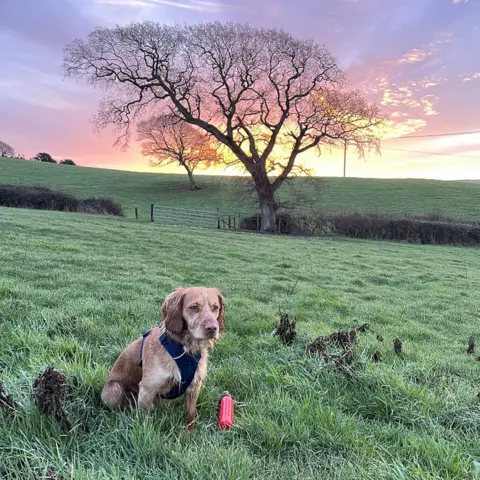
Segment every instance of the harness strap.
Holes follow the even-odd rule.
[[[169,338],[166,334],[164,326],[162,324],[159,341],[168,353],[176,363],[181,375],[180,383],[174,385],[168,393],[162,396],[162,398],[173,399],[183,395],[193,381],[197,367],[201,359],[201,354],[196,354],[186,353],[183,345]],[[143,352],[145,339],[151,334],[152,329],[143,331],[140,349],[140,357],[138,366],[142,368],[143,360]]]
[[[145,330],[142,335],[142,340],[140,350],[140,359],[138,365],[140,367],[142,367],[143,361],[143,352],[144,344],[146,337],[150,334],[152,329],[147,329],[149,330]]]

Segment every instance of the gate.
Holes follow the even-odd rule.
[[[220,210],[217,208],[216,212],[197,210],[175,207],[151,204],[151,221],[167,224],[197,228],[235,229],[237,226],[236,218],[234,217],[228,216],[228,220],[220,216]]]

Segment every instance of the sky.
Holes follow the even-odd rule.
[[[347,176],[390,178],[480,179],[480,0],[154,0],[0,0],[0,138],[28,158],[40,151],[47,151],[57,158],[71,158],[82,166],[144,171],[153,170],[135,142],[124,153],[113,146],[114,139],[110,132],[94,133],[91,121],[100,100],[100,93],[83,83],[64,78],[62,70],[63,48],[75,38],[84,37],[97,25],[110,26],[148,19],[168,24],[206,22],[215,20],[245,22],[261,27],[280,27],[299,37],[311,37],[328,47],[348,76],[350,88],[360,88],[369,100],[377,102],[389,117],[388,133],[382,141],[382,154],[359,159],[354,151],[347,150]],[[302,160],[319,175],[339,176],[343,174],[343,151],[310,153]],[[434,136],[440,133],[479,132],[453,136]]]

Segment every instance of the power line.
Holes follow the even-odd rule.
[[[418,138],[438,137],[449,136],[456,136],[472,134],[476,134],[480,133],[480,129],[475,131],[471,131],[453,132],[449,133],[431,134],[420,135],[408,136],[399,137],[388,139],[391,140],[411,139]]]
[[[401,152],[413,153],[429,155],[436,155],[454,157],[467,158],[480,160],[480,156],[466,155],[456,154],[452,154],[441,152],[432,152],[424,151],[410,150],[404,149],[386,148],[382,148],[382,150],[396,151]]]
[[[382,148],[382,150],[394,151],[419,154],[430,155],[445,156],[461,158],[466,158],[480,160],[480,156],[450,154],[442,152],[432,152],[412,150],[403,149],[387,148]],[[431,134],[408,136],[387,139],[391,141],[394,140],[410,139],[423,138],[466,135],[473,134],[480,134],[480,129],[475,131],[466,131],[445,133],[435,134]],[[346,177],[347,146],[347,142],[345,140],[344,149],[344,163],[343,176]]]

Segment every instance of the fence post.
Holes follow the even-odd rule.
[[[257,219],[256,217],[257,222],[256,229],[258,232],[260,229],[260,219],[258,213],[257,215]]]
[[[220,218],[219,209],[218,206],[216,210],[217,212],[217,229],[220,229],[221,228],[220,223]]]
[[[233,227],[236,231],[236,218],[234,215],[233,220]]]
[[[151,222],[155,221],[154,220],[154,204],[151,204]]]
[[[231,217],[229,214],[228,219],[228,228],[231,229]]]
[[[137,221],[138,219],[138,209],[139,208],[135,207],[135,217]]]

